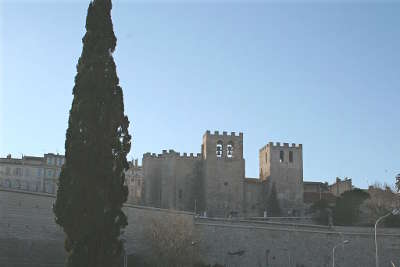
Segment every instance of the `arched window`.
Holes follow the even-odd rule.
[[[280,151],[280,161],[281,163],[284,162],[284,151]]]
[[[219,158],[221,158],[223,154],[223,143],[222,141],[218,141],[216,147],[216,156]]]
[[[230,141],[227,146],[227,156],[228,158],[232,158],[233,156],[233,143],[234,142]]]

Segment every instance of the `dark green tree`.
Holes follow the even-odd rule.
[[[384,225],[385,227],[400,228],[400,215],[389,215],[384,221]]]
[[[281,211],[278,199],[277,198],[277,194],[276,187],[275,183],[272,183],[272,186],[270,194],[267,201],[267,212],[268,216],[281,216]]]
[[[82,40],[83,44],[83,50],[77,66],[77,73],[73,90],[73,98],[66,135],[65,148],[66,162],[60,175],[56,201],[53,208],[56,222],[62,227],[66,235],[65,246],[68,256],[67,267],[109,267],[118,266],[123,247],[120,237],[121,231],[127,224],[127,218],[122,209],[122,205],[127,200],[128,191],[124,183],[125,179],[124,172],[128,167],[126,156],[130,150],[131,138],[128,132],[129,120],[124,114],[123,95],[116,72],[116,67],[112,56],[116,43],[111,17],[112,0],[94,0],[89,4],[86,21],[86,33]]]
[[[328,202],[324,199],[322,199],[312,204],[311,208],[311,212],[313,213],[312,217],[314,222],[315,221],[318,224],[324,225],[328,225],[330,220],[331,213],[331,209]]]
[[[348,191],[344,192],[336,201],[336,205],[333,212],[334,225],[354,225],[358,222],[360,213],[360,207],[363,202],[370,197],[368,193],[360,189],[355,189]]]

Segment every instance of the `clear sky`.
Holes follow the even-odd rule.
[[[174,149],[180,152],[199,152],[203,134],[207,129],[211,130],[244,132],[244,154],[246,161],[246,176],[258,177],[258,149],[270,141],[303,144],[304,180],[333,182],[336,176],[353,178],[355,186],[364,187],[376,181],[394,184],[394,175],[400,171],[400,2],[372,3],[325,2],[291,3],[255,2],[246,4],[236,1],[189,3],[168,1],[147,3],[136,1],[114,1],[112,13],[114,28],[118,41],[114,56],[121,85],[123,89],[126,112],[130,119],[133,144],[129,158],[141,158],[146,151],[158,153],[163,149]],[[88,1],[28,1],[3,1],[0,5],[1,40],[0,45],[0,156],[41,155],[48,152],[64,153],[64,142],[77,62],[81,52]]]

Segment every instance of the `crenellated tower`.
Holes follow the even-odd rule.
[[[269,194],[273,184],[275,184],[277,192],[277,197],[284,214],[282,215],[295,215],[301,213],[303,202],[303,165],[302,144],[297,145],[293,143],[289,147],[289,143],[275,143],[271,142],[259,150],[259,167],[260,179],[267,183],[267,194]]]
[[[203,160],[203,173],[205,193],[205,203],[206,211],[209,216],[221,217],[225,217],[233,213],[241,213],[244,195],[243,188],[245,169],[245,162],[243,158],[243,133],[236,134],[235,132],[228,133],[223,131],[221,135],[217,130],[213,133],[207,131],[203,136],[202,152]]]

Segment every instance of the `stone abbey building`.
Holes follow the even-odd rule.
[[[172,150],[164,150],[161,154],[147,153],[143,155],[142,165],[143,185],[143,193],[140,204],[168,209],[194,211],[198,214],[205,214],[211,217],[226,217],[231,215],[248,216],[262,216],[267,208],[269,195],[274,184],[279,202],[284,215],[300,215],[303,210],[303,170],[302,145],[283,143],[269,143],[259,150],[259,164],[260,178],[245,178],[245,160],[243,156],[243,133],[238,134],[225,132],[221,133],[207,131],[203,136],[201,148],[201,153],[195,154],[179,153]]]
[[[164,150],[161,154],[149,153],[144,154],[141,167],[137,160],[130,162],[129,169],[125,172],[126,182],[129,189],[128,203],[176,210],[191,211],[211,217],[241,216],[254,217],[263,216],[268,206],[268,200],[274,184],[282,212],[282,216],[300,215],[304,212],[303,199],[303,194],[324,195],[313,192],[314,188],[303,182],[303,168],[302,145],[283,143],[268,143],[259,150],[259,178],[245,178],[245,160],[243,156],[243,133],[212,132],[208,131],[203,136],[200,153],[181,154],[172,150]],[[57,182],[61,168],[65,160],[63,155],[49,153],[41,157],[24,156],[20,159],[12,158],[10,154],[5,158],[0,158],[0,187],[26,191],[41,192],[49,194],[55,194],[57,190]]]

